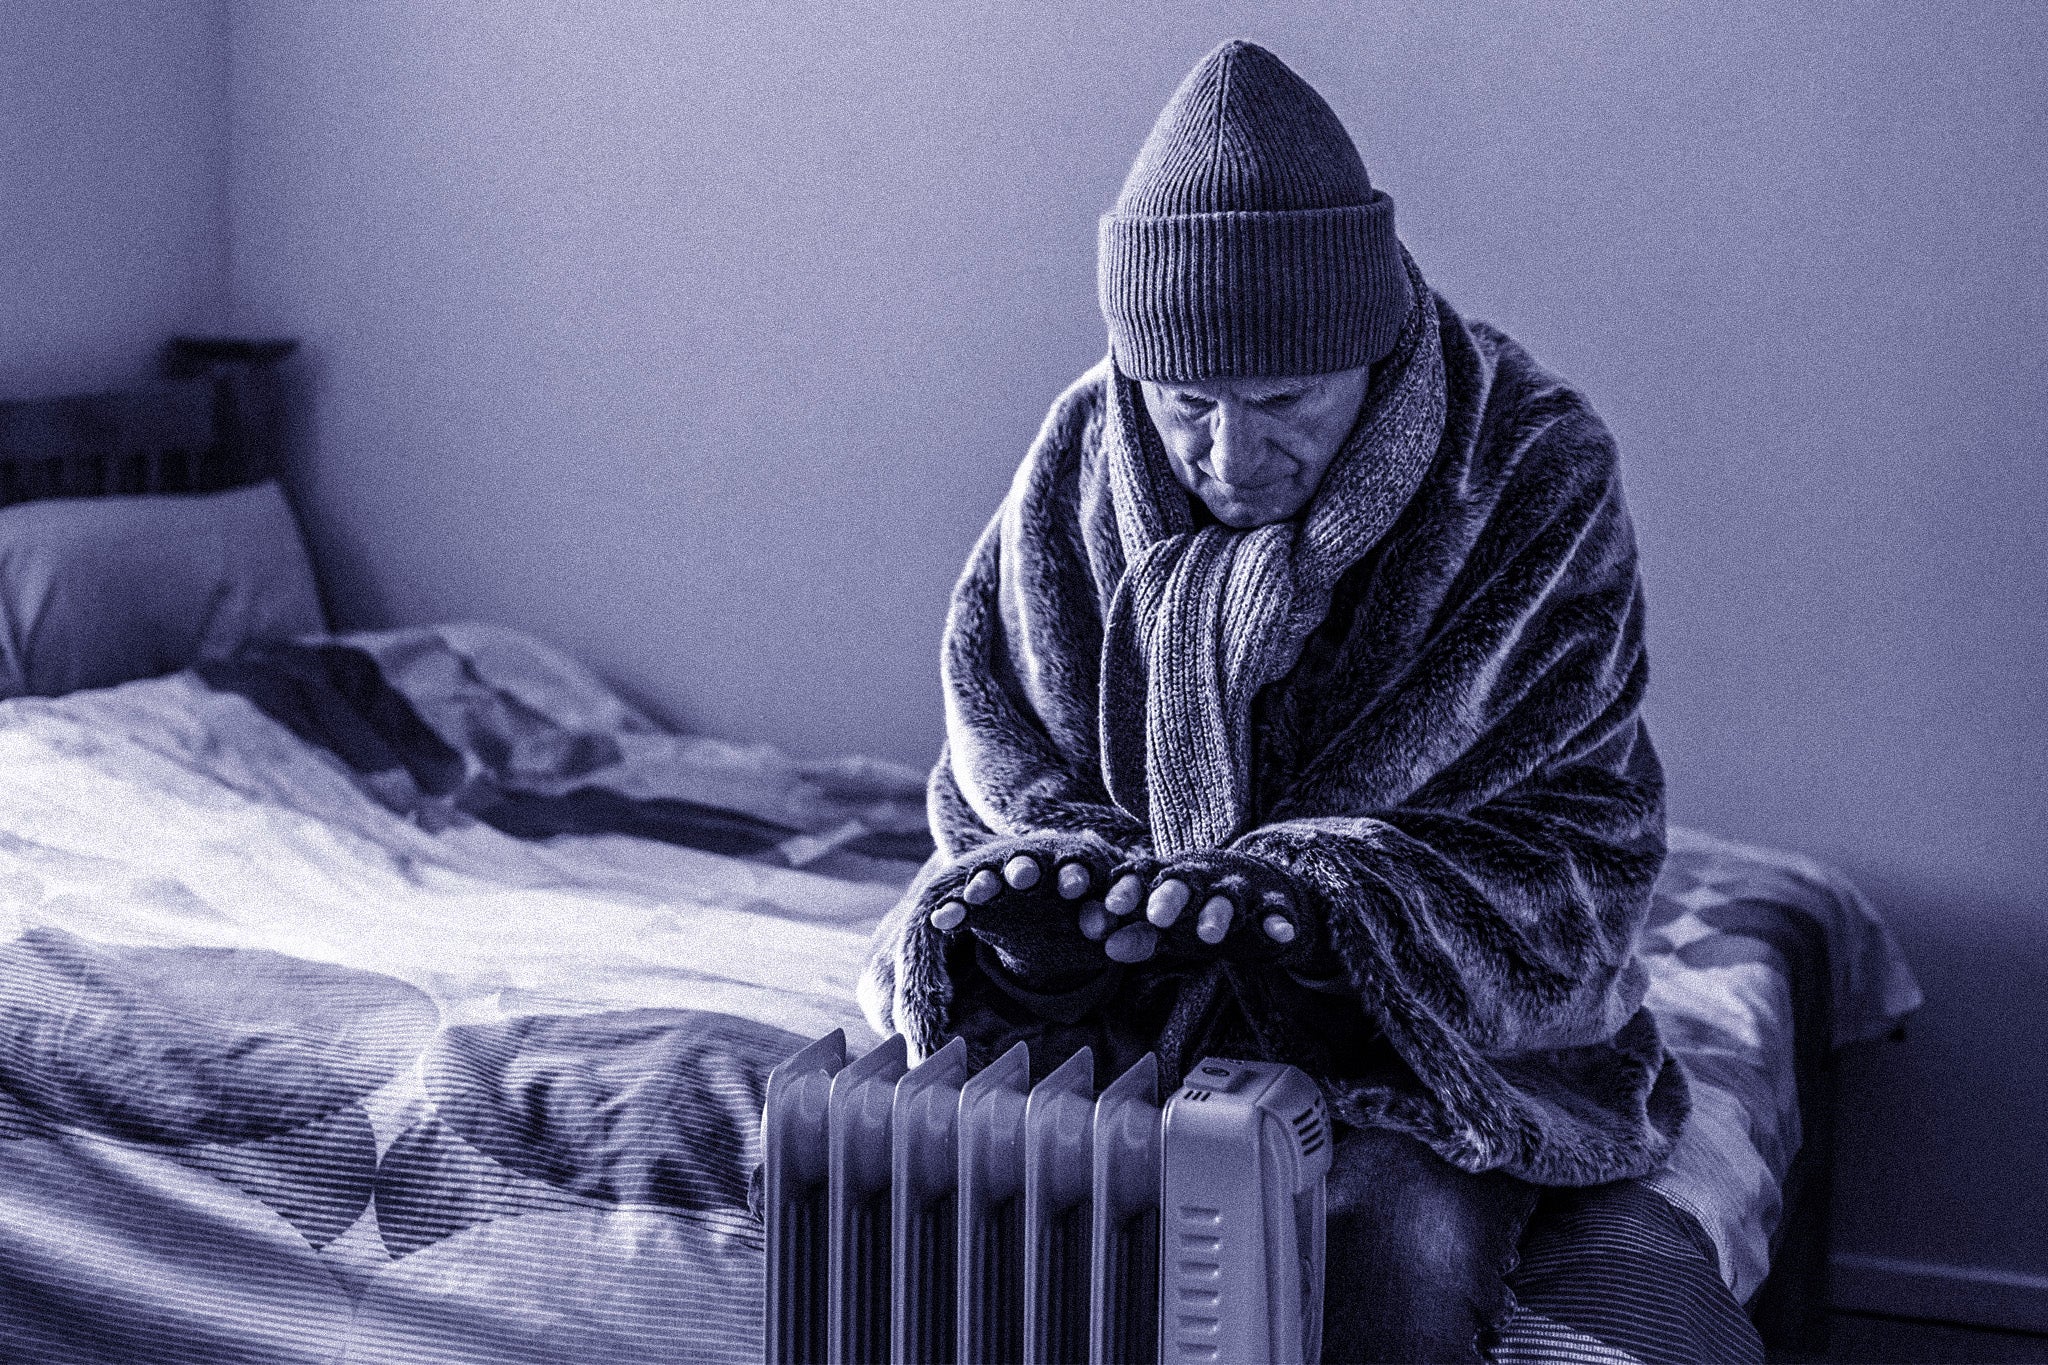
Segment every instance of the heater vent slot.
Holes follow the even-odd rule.
[[[1055,1214],[1047,1228],[1040,1253],[1045,1259],[1045,1303],[1043,1316],[1037,1319],[1045,1361],[1070,1362],[1086,1359],[1089,1338],[1090,1210],[1082,1204]]]
[[[852,1281],[847,1290],[848,1307],[845,1358],[856,1365],[881,1365],[889,1360],[889,1332],[891,1299],[890,1232],[890,1199],[886,1189],[856,1204],[849,1234]]]
[[[1114,1231],[1110,1260],[1116,1269],[1114,1294],[1107,1329],[1107,1352],[1102,1358],[1108,1362],[1150,1361],[1158,1358],[1159,1220],[1155,1209],[1137,1213]]]
[[[792,1287],[792,1291],[776,1297],[771,1307],[775,1317],[770,1333],[771,1338],[788,1344],[789,1360],[824,1360],[827,1344],[826,1282],[829,1217],[826,1185],[820,1183],[794,1196],[776,1213],[776,1262],[771,1272],[779,1284]]]
[[[1321,1103],[1314,1103],[1297,1114],[1290,1122],[1296,1134],[1301,1154],[1308,1157],[1323,1149],[1328,1140]]]
[[[931,1202],[918,1214],[917,1258],[908,1268],[914,1283],[925,1291],[920,1297],[920,1312],[914,1315],[906,1332],[909,1358],[930,1365],[948,1365],[956,1360],[957,1320],[957,1214],[955,1197],[949,1193]]]
[[[989,1207],[972,1231],[970,1294],[974,1300],[960,1316],[971,1323],[961,1354],[966,1361],[1009,1361],[1022,1359],[1024,1315],[1021,1198],[1012,1198]]]

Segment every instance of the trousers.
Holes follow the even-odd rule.
[[[1521,1238],[1540,1197],[1540,1188],[1499,1171],[1474,1175],[1455,1168],[1413,1137],[1383,1129],[1346,1129],[1337,1136],[1328,1183],[1328,1227],[1322,1360],[1349,1365],[1365,1362],[1450,1363],[1482,1362],[1486,1335],[1503,1324],[1515,1303],[1506,1279],[1514,1270]]]

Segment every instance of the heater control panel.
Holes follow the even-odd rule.
[[[1162,1361],[1297,1362],[1318,1359],[1320,1344],[1325,1188],[1332,1153],[1320,1091],[1302,1071],[1286,1065],[1207,1057],[1188,1073],[1163,1115],[1159,1335]]]

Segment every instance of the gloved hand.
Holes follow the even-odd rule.
[[[1284,866],[1256,855],[1220,848],[1167,859],[1131,858],[1116,866],[1103,904],[1107,918],[1100,927],[1083,916],[1083,934],[1103,938],[1108,955],[1118,961],[1139,962],[1158,954],[1181,960],[1267,963],[1294,969],[1310,961],[1320,943],[1321,927],[1312,902]]]
[[[1085,926],[1108,917],[1102,902],[1089,894],[1108,885],[1108,871],[1126,860],[1124,854],[1097,835],[1040,832],[1025,836],[995,840],[974,849],[929,883],[922,897],[931,927],[950,937],[965,932],[978,940],[1016,981],[1034,992],[1057,992],[1099,975],[1108,963],[1097,944],[1104,935],[1087,933]]]

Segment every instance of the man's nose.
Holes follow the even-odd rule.
[[[1226,484],[1241,486],[1262,482],[1261,472],[1266,461],[1265,443],[1256,417],[1236,405],[1219,404],[1212,419],[1210,469],[1213,477]]]

